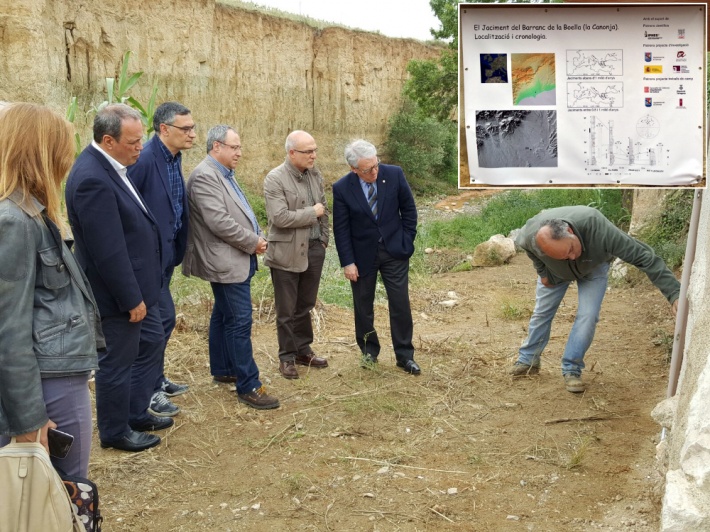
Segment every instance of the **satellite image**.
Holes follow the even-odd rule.
[[[480,54],[481,78],[481,83],[508,83],[507,54]]]
[[[513,99],[514,105],[556,105],[555,59],[555,55],[551,53],[537,53],[523,54],[513,53],[511,57],[511,64]]]
[[[511,111],[501,110],[499,111],[476,111],[476,136],[479,168],[530,167],[558,167],[557,144],[557,111]]]

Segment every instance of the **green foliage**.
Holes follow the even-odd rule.
[[[140,113],[142,122],[147,131],[148,138],[153,131],[153,117],[155,110],[158,90],[157,83],[154,83],[148,103],[144,106],[129,93],[143,75],[142,71],[128,75],[128,65],[132,51],[126,51],[123,57],[121,70],[118,78],[105,78],[107,95],[106,99],[87,112],[97,113],[108,105],[115,103],[123,103],[131,106]],[[72,96],[66,112],[66,119],[74,124],[78,108],[77,96]],[[78,131],[75,135],[75,156],[79,155],[82,149],[81,138]]]
[[[592,205],[600,202],[599,210],[616,225],[627,219],[628,215],[621,205],[621,191],[609,189],[545,189],[532,191],[516,190],[504,192],[490,199],[479,215],[459,215],[449,220],[431,222],[425,231],[420,232],[421,240],[416,244],[421,249],[429,247],[472,250],[480,243],[486,241],[494,234],[507,234],[513,229],[522,227],[527,220],[544,209],[568,205]]]
[[[416,194],[453,193],[457,184],[456,165],[456,126],[452,123],[444,123],[425,115],[418,111],[412,102],[405,100],[401,110],[390,119],[384,151],[390,161],[402,167],[410,185]]]
[[[677,190],[670,193],[666,199],[660,219],[658,224],[645,230],[639,235],[639,239],[650,245],[672,270],[682,265],[684,258],[690,219],[692,211],[693,199],[695,192],[691,190]]]

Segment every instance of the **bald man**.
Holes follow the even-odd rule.
[[[643,271],[669,302],[674,316],[677,311],[680,283],[652,248],[621,231],[596,209],[584,206],[571,206],[545,210],[528,221],[516,239],[516,244],[527,252],[537,272],[536,303],[530,322],[528,336],[519,350],[519,357],[510,372],[515,377],[539,374],[541,354],[549,340],[552,321],[571,281],[576,281],[578,288],[578,311],[562,357],[562,372],[567,391],[574,393],[585,392],[586,386],[581,379],[585,354],[592,342],[607,284],[609,264],[617,257]]]
[[[283,163],[269,172],[264,181],[265,204],[268,218],[268,245],[264,263],[270,267],[275,299],[277,334],[279,349],[279,371],[285,379],[299,379],[296,364],[318,369],[328,367],[327,359],[315,355],[311,347],[314,337],[310,313],[315,305],[329,237],[328,215],[321,172],[315,166],[318,148],[314,138],[305,131],[294,131],[288,135],[285,144],[286,157]]]

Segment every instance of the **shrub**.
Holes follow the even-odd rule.
[[[411,101],[405,100],[400,111],[390,119],[384,150],[387,160],[402,167],[409,183],[415,193],[419,195],[455,192],[457,184],[456,126],[452,123],[440,122],[433,118],[422,115]]]

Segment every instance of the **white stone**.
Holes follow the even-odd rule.
[[[447,490],[447,494],[449,495],[453,495],[458,494],[458,490],[456,487],[452,487]]]
[[[702,494],[691,484],[687,480],[682,471],[674,470],[667,473],[666,478],[665,493],[663,499],[663,506],[661,516],[661,532],[680,532],[710,530],[710,519],[707,508],[699,507],[698,503],[702,504],[701,499],[705,497],[707,501],[707,496]]]
[[[651,413],[652,418],[660,425],[668,429],[672,429],[673,423],[676,414],[678,399],[678,395],[668,398],[662,401],[655,406]]]
[[[515,245],[514,241],[502,235],[492,235],[489,240],[478,245],[474,251],[472,263],[473,266],[498,266],[509,262],[516,254]]]

